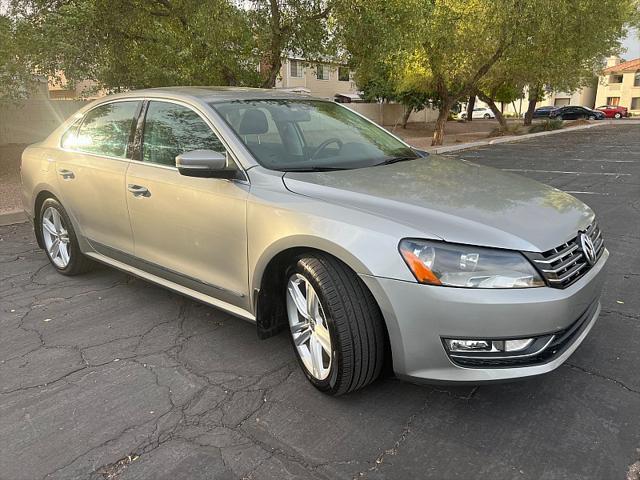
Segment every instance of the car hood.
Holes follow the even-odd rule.
[[[287,172],[282,179],[291,192],[391,219],[431,238],[438,238],[451,242],[530,251],[545,251],[556,247],[574,237],[593,221],[594,215],[591,209],[571,195],[521,176],[460,160],[434,156],[382,166],[342,171],[318,172]]]

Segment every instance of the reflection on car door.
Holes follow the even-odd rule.
[[[65,136],[60,154],[56,162],[62,204],[76,221],[84,237],[90,240],[98,251],[102,245],[128,253],[133,253],[133,241],[127,208],[124,184],[126,171],[129,164],[128,158],[136,117],[143,102],[137,101],[120,101],[100,105],[90,110],[83,118],[75,134]]]
[[[182,176],[175,167],[175,157],[184,152],[203,149],[225,152],[224,146],[202,117],[189,107],[175,103],[160,101],[150,101],[147,106],[140,141],[139,162],[133,162],[127,173],[127,199],[135,245],[135,255],[142,268],[154,274],[245,309],[249,307],[247,260],[246,203],[249,187],[245,182],[212,178],[199,178]]]

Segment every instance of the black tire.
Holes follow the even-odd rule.
[[[293,336],[289,334],[293,348],[301,368],[311,383],[319,390],[327,394],[337,396],[363,388],[375,380],[381,373],[384,363],[384,356],[386,339],[382,314],[373,296],[361,279],[347,266],[332,256],[321,254],[310,254],[299,258],[297,262],[287,270],[285,280],[285,296],[288,279],[295,274],[303,275],[315,290],[325,315],[331,339],[332,359],[329,374],[325,380],[318,380],[305,367],[293,342]]]
[[[593,115],[591,115],[587,117],[589,118],[587,119],[591,120],[595,120],[597,118]]]
[[[484,114],[484,119],[490,119],[491,117],[491,115],[487,113],[488,114]]]
[[[43,216],[45,211],[50,207],[58,211],[63,221],[64,227],[67,231],[69,240],[69,261],[65,268],[61,268],[54,263],[49,252],[46,247],[44,249],[48,259],[57,272],[64,275],[72,276],[84,273],[92,269],[95,264],[81,252],[72,223],[67,213],[60,203],[55,198],[48,198],[43,202],[38,213],[38,222],[39,235],[43,235],[42,231]]]
[[[619,112],[618,112],[614,114],[614,118],[617,119],[621,119],[622,117],[621,113]]]

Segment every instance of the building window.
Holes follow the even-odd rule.
[[[635,97],[631,99],[631,110],[640,110],[640,97]]]
[[[338,68],[338,80],[341,81],[349,81],[350,79],[350,71],[348,67],[344,67],[342,66]]]
[[[639,87],[640,85],[640,70],[637,70],[634,77],[634,86]]]
[[[329,69],[327,65],[321,64],[317,64],[316,69],[316,75],[318,80],[329,80]]]
[[[290,60],[290,76],[298,78],[303,76],[303,67],[301,62],[296,60]]]
[[[620,101],[620,97],[607,97],[607,99],[606,104],[610,106],[618,106]]]
[[[609,76],[609,82],[607,83],[614,84],[618,84],[623,82],[623,75],[621,74],[613,74]]]

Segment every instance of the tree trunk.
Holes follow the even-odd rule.
[[[405,109],[402,120],[402,128],[405,130],[410,116],[413,111],[413,108],[411,107],[406,107],[405,105]]]
[[[282,60],[279,54],[270,60],[269,70],[262,84],[262,88],[274,88],[276,84],[276,80],[281,68],[282,64]]]
[[[472,120],[472,115],[475,104],[476,97],[475,93],[471,95],[470,95],[468,100],[466,112],[466,121],[471,122]]]
[[[528,107],[527,111],[525,115],[523,124],[526,126],[531,125],[535,108],[536,108],[538,87],[537,86],[534,88],[529,90],[529,94]]]
[[[452,107],[453,103],[454,102],[449,99],[443,102],[440,108],[439,114],[436,122],[431,145],[434,146],[439,146],[443,144],[445,127]]]
[[[494,100],[483,93],[479,91],[478,95],[481,100],[489,105],[490,110],[491,109],[500,125],[501,132],[507,132],[508,128],[507,121],[502,112],[497,106]]]

